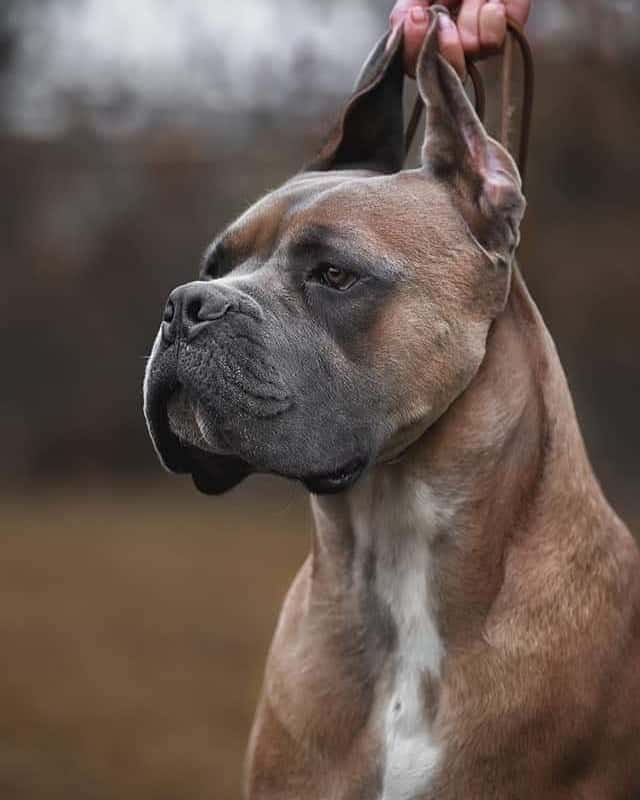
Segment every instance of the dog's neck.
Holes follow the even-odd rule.
[[[394,463],[377,465],[345,495],[312,499],[316,528],[313,553],[313,586],[323,594],[350,596],[368,629],[374,616],[379,635],[390,639],[417,628],[430,640],[422,649],[425,668],[437,675],[443,650],[479,637],[502,586],[508,549],[515,542],[544,533],[544,507],[554,502],[554,492],[562,489],[566,504],[568,474],[576,487],[587,483],[598,492],[587,461],[566,383],[552,341],[517,272],[507,307],[491,328],[484,362],[470,385],[435,424]],[[415,640],[405,647],[421,647]]]

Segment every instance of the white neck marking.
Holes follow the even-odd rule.
[[[390,690],[386,691],[381,706],[385,759],[384,779],[381,800],[415,800],[427,791],[433,772],[440,760],[441,746],[435,741],[427,713],[424,690],[425,680],[438,682],[444,650],[438,630],[433,583],[432,543],[438,532],[451,523],[455,504],[437,497],[427,485],[414,479],[389,480],[383,475],[369,486],[353,493],[352,515],[357,548],[374,547],[376,552],[375,590],[380,600],[388,609],[395,625],[397,640],[392,666]]]

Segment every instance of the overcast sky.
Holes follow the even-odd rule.
[[[45,3],[15,2],[9,26],[16,31],[18,44],[9,78],[9,121],[14,128],[42,136],[64,131],[69,121],[69,96],[94,111],[98,126],[118,109],[124,129],[142,127],[152,113],[171,112],[184,118],[203,111],[243,111],[257,108],[276,109],[295,98],[299,107],[311,112],[328,96],[346,94],[366,52],[385,28],[388,4],[381,0],[343,0],[339,2],[314,2],[310,0],[241,0],[235,3],[207,0],[51,0]],[[603,47],[613,51],[639,47],[640,0],[534,0],[534,13],[529,30],[533,38],[567,53],[576,42],[602,42]]]

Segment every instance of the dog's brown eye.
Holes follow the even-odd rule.
[[[321,283],[333,289],[343,291],[349,288],[355,284],[357,280],[357,276],[350,271],[341,269],[330,264],[322,264],[314,271],[314,277]]]

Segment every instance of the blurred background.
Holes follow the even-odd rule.
[[[303,491],[279,481],[255,477],[221,500],[202,498],[187,481],[162,473],[147,439],[140,408],[143,368],[169,289],[194,277],[207,242],[250,202],[285,179],[313,155],[371,44],[384,29],[391,2],[364,0],[246,0],[241,4],[193,0],[3,0],[0,10],[0,261],[1,266],[0,519],[0,796],[4,800],[148,798],[238,798],[243,754],[270,638],[284,593],[308,547],[310,520]],[[536,0],[528,29],[534,44],[538,78],[521,265],[563,358],[595,469],[614,505],[636,533],[640,530],[640,311],[640,157],[640,1]]]

